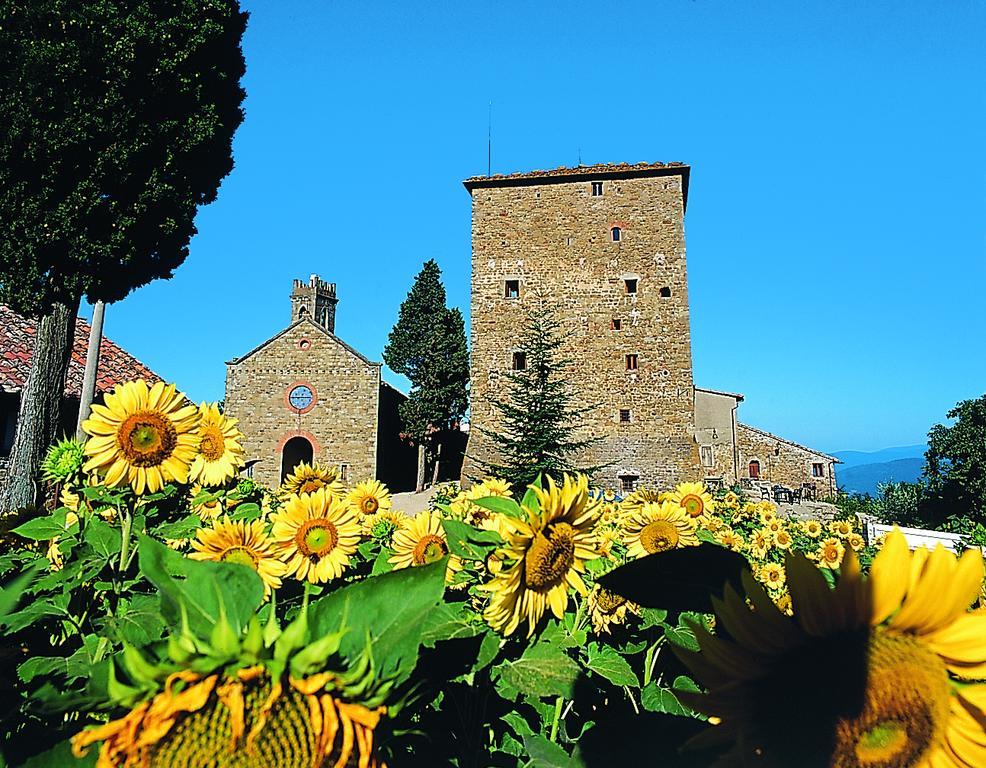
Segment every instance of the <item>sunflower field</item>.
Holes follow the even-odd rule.
[[[395,508],[387,488],[371,479],[348,486],[327,465],[301,463],[279,488],[264,488],[245,477],[241,427],[212,404],[193,405],[172,386],[134,381],[118,386],[85,422],[86,442],[63,441],[50,450],[43,469],[59,495],[48,514],[18,522],[6,535],[1,561],[0,631],[4,636],[1,764],[113,768],[530,767],[647,765],[977,768],[986,764],[986,611],[979,609],[984,567],[980,552],[910,551],[899,531],[868,546],[853,519],[795,521],[779,517],[774,505],[690,482],[668,490],[640,489],[621,499],[578,475],[542,480],[516,498],[501,480],[440,488],[429,510],[412,517]]]

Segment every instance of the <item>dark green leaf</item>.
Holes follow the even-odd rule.
[[[512,499],[504,497],[491,496],[471,500],[478,506],[496,513],[501,513],[513,518],[518,518],[522,517],[522,512],[520,506]]]
[[[570,697],[580,672],[578,665],[560,647],[543,642],[537,642],[527,648],[519,659],[505,661],[495,669],[508,685],[522,693],[538,697],[549,696],[559,696]]]
[[[443,519],[442,524],[445,530],[451,553],[465,559],[483,561],[498,547],[503,545],[502,538],[494,531],[482,530],[457,520]]]
[[[437,605],[430,613],[425,621],[426,626],[421,639],[422,644],[427,647],[433,647],[437,642],[447,640],[459,638],[474,637],[485,632],[488,626],[475,619],[475,614],[465,609],[464,604],[454,605],[445,603]]]
[[[580,765],[579,761],[572,757],[559,745],[538,734],[524,734],[523,741],[527,754],[530,759],[529,768],[575,768]]]
[[[642,689],[641,698],[641,704],[647,711],[664,713],[679,716],[691,716],[691,711],[680,702],[670,688],[663,687],[653,681]]]
[[[616,650],[608,646],[597,646],[593,644],[589,650],[587,665],[589,669],[618,686],[626,686],[639,687],[639,681],[629,664]]]
[[[0,625],[4,622],[5,618],[13,611],[23,595],[27,591],[38,574],[42,562],[36,562],[25,570],[0,589]]]
[[[118,640],[139,647],[159,639],[163,636],[166,625],[161,615],[160,599],[156,596],[148,595],[135,595],[127,601],[123,601],[116,615],[107,617],[105,621],[106,632]]]
[[[704,543],[699,545],[649,555],[626,564],[599,578],[598,582],[611,591],[646,607],[661,608],[673,611],[695,611],[709,614],[713,611],[711,598],[722,594],[727,582],[742,591],[741,574],[749,568],[749,563],[742,555],[720,546]]]
[[[83,534],[83,540],[90,545],[97,554],[108,560],[120,552],[121,540],[121,533],[96,516],[92,517],[86,524]]]
[[[41,541],[46,541],[57,536],[66,535],[65,519],[64,513],[59,514],[31,519],[11,531],[24,538]]]
[[[201,526],[201,519],[196,515],[190,515],[181,520],[173,523],[168,523],[156,526],[153,531],[154,536],[159,539],[180,539],[193,538],[196,532]]]
[[[91,748],[85,757],[77,758],[72,754],[70,740],[65,740],[45,752],[27,760],[16,768],[91,768],[95,766],[99,753],[98,748]]]

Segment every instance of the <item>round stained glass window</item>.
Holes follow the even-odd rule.
[[[308,386],[302,385],[298,385],[291,390],[288,397],[289,404],[296,410],[301,411],[308,409],[312,404],[314,400],[314,393]]]

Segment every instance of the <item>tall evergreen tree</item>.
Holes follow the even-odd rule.
[[[186,259],[198,206],[214,201],[220,182],[232,170],[231,137],[243,119],[241,78],[245,67],[240,45],[247,18],[236,0],[0,0],[0,223],[0,300],[39,321],[30,374],[23,390],[8,482],[0,499],[0,512],[27,506],[34,500],[34,480],[44,451],[53,438],[81,299],[115,301],[154,279],[168,277]]]
[[[500,416],[500,431],[479,428],[491,440],[499,461],[477,461],[484,471],[508,481],[515,490],[522,490],[540,476],[549,476],[557,480],[566,472],[583,472],[591,475],[601,466],[579,466],[576,459],[599,440],[581,439],[576,436],[581,415],[591,411],[591,407],[579,408],[572,405],[573,393],[563,371],[573,362],[561,354],[563,339],[556,309],[542,300],[527,316],[521,343],[524,366],[508,373],[505,398],[490,400]]]
[[[469,358],[462,315],[458,309],[448,309],[439,267],[434,260],[428,260],[417,276],[407,297],[400,307],[398,320],[390,333],[383,353],[384,361],[394,371],[407,377],[411,383],[409,398],[400,407],[404,435],[418,448],[417,490],[422,490],[425,483],[425,455],[430,450],[437,459],[442,433],[457,427],[468,405]]]

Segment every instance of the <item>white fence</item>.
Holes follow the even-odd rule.
[[[953,552],[960,552],[967,548],[961,535],[930,530],[904,527],[897,526],[904,535],[911,550],[921,547],[925,547],[933,551],[937,544],[941,544],[947,549]],[[865,528],[867,541],[871,543],[879,537],[892,531],[896,526],[867,521]]]

